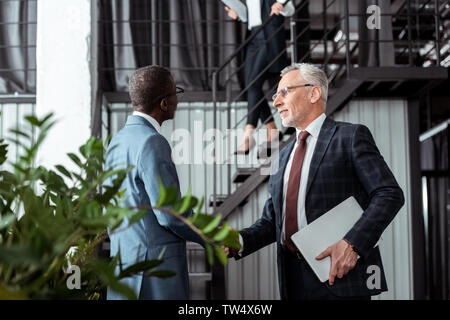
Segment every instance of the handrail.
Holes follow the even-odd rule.
[[[255,32],[248,37],[235,51],[222,65],[217,68],[216,72],[219,73],[239,54],[240,54],[243,48],[245,48],[248,43],[255,38],[257,34],[265,28],[268,24],[270,22],[275,18],[274,14],[267,19],[257,28]],[[292,1],[293,0],[289,0],[284,4],[286,4]]]
[[[249,89],[258,78],[260,76],[269,69],[272,64],[269,64],[265,69],[256,76],[254,80],[235,97],[231,102],[232,103],[236,102],[241,95]],[[337,21],[329,31],[324,34],[325,39],[328,35],[333,29],[336,26],[341,22],[343,18],[342,18]],[[257,108],[260,103],[266,99],[266,95],[263,98],[258,101],[255,105],[249,112],[253,112]],[[239,120],[235,125],[233,129],[237,127],[245,118],[247,116],[245,116]],[[311,47],[311,51],[317,47],[320,43],[321,42],[318,42]],[[305,30],[298,34],[295,38],[296,40],[303,34]],[[280,56],[288,49],[286,47],[277,57],[274,61]],[[302,62],[305,57],[306,59],[307,54],[304,54],[300,60]],[[275,86],[272,86],[271,90],[275,89],[276,84]],[[226,138],[226,136],[223,137]]]
[[[284,29],[284,25],[281,25],[271,34],[257,50],[253,53],[251,57],[246,57],[246,59],[253,58],[256,54],[258,52],[276,35],[283,29]],[[234,71],[228,78],[232,77],[236,74],[244,67],[245,67],[245,62],[238,67]],[[295,9],[295,10],[294,14],[304,6],[308,2],[301,2]],[[258,32],[255,31],[253,35],[251,36],[255,36],[259,31],[257,28]],[[274,61],[269,65],[271,66],[276,60],[275,58]],[[286,48],[282,50],[284,52],[288,49]],[[219,68],[215,71],[218,72],[220,71]],[[260,74],[255,78],[257,79],[260,75]],[[245,88],[244,91],[246,91]],[[332,0],[335,1],[337,0]]]

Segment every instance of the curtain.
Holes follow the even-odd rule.
[[[212,72],[224,62],[245,39],[246,25],[230,20],[227,16],[223,6],[219,0],[101,0],[101,52],[100,75],[103,91],[128,91],[128,79],[136,68],[154,64],[161,65],[170,69],[177,84],[191,91],[201,91],[210,90]],[[242,72],[232,79],[235,86],[239,86],[242,80]],[[233,68],[243,63],[243,54],[232,63]],[[225,76],[225,71],[220,74],[222,81]]]
[[[29,0],[27,1],[0,1],[0,94],[15,93],[35,93],[36,85],[36,30],[37,4],[36,0]]]
[[[428,261],[426,262],[427,272],[427,282],[428,296],[432,299],[450,299],[450,192],[448,146],[449,128],[426,140],[421,143],[421,162],[423,175],[427,177],[428,211],[428,239],[427,237]]]

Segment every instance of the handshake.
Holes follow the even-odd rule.
[[[224,245],[221,246],[222,249],[225,253],[228,259],[229,258],[233,258],[239,255],[239,253],[240,249],[228,247]],[[241,249],[242,247],[242,245],[239,240],[240,240],[238,236],[238,239],[236,239],[240,246]],[[230,227],[229,226],[230,230],[234,230]]]
[[[222,248],[226,254],[228,258],[232,258],[238,256],[239,250],[237,249],[231,248],[224,246],[222,246]]]

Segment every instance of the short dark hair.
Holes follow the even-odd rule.
[[[163,67],[155,65],[152,65],[143,67],[136,70],[131,77],[129,81],[129,93],[134,110],[144,112],[151,112],[153,109],[160,101],[156,100],[158,97],[162,97],[170,91],[172,87],[172,76],[169,70]]]

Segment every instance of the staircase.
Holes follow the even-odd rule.
[[[331,115],[342,107],[353,97],[418,97],[448,78],[448,68],[444,63],[450,59],[449,44],[442,46],[442,39],[450,39],[449,4],[445,1],[414,1],[394,1],[392,5],[392,17],[393,39],[395,51],[395,66],[378,67],[358,67],[358,40],[349,28],[349,18],[354,15],[349,13],[349,1],[345,1],[345,11],[336,24],[327,27],[324,23],[322,38],[312,39],[310,47],[314,62],[322,66],[329,76],[329,98],[327,104],[327,115]],[[236,191],[228,194],[217,194],[215,189],[210,198],[209,204],[214,210],[226,216],[237,206],[242,205],[247,197],[257,186],[268,178],[261,175],[261,169],[270,165],[270,159],[260,165],[240,167],[238,164],[232,173],[229,165],[228,185],[236,184]],[[234,74],[228,69],[231,62],[251,39],[248,39],[213,75],[213,99],[219,87],[224,87],[226,92],[231,92],[231,78]],[[296,32],[295,27],[290,29],[290,40],[288,46],[288,57],[296,56],[296,39],[303,34],[301,29]],[[290,18],[290,25],[296,25],[295,17],[307,2],[302,2],[296,6],[296,14]],[[219,74],[226,69],[228,76],[220,86],[217,81]],[[336,0],[324,2],[323,16],[328,17],[327,10]],[[288,133],[280,144],[280,149],[292,138]],[[275,90],[277,84],[267,89],[267,99]],[[228,93],[226,97],[229,108],[237,98],[233,100]],[[239,98],[246,93],[248,88],[244,88],[237,96]],[[232,129],[242,125],[245,119],[241,119]],[[341,32],[340,40],[335,38]],[[320,51],[321,55],[314,54],[315,51]],[[338,65],[329,62],[340,61]],[[344,24],[344,30],[339,29]],[[434,46],[428,48],[431,42]],[[334,49],[328,51],[329,46]]]
[[[314,62],[322,66],[329,76],[330,88],[326,114],[330,115],[342,108],[349,100],[355,97],[418,97],[448,79],[448,69],[450,57],[448,41],[450,37],[449,7],[446,1],[418,1],[414,7],[410,1],[394,1],[393,6],[396,10],[393,14],[392,20],[395,49],[395,66],[362,67],[357,65],[358,56],[358,42],[349,28],[349,1],[345,1],[344,26],[341,39],[333,42],[333,51],[327,52],[332,34],[339,32],[339,23],[329,27],[324,26],[322,38],[310,44],[311,52],[321,45],[322,56],[314,55]],[[267,159],[258,166],[246,167],[237,166],[235,171],[231,172],[231,166],[228,166],[228,191],[233,184],[236,191],[225,194],[216,194],[216,167],[214,171],[214,188],[209,205],[225,218],[245,203],[247,198],[262,184],[268,180],[267,170],[270,166],[271,159]],[[219,73],[229,67],[228,65],[237,54],[237,52],[213,74],[213,99],[219,86],[217,81]],[[295,52],[297,34],[294,27],[291,31],[289,47],[289,57],[297,56]],[[280,142],[280,150],[295,137],[287,133],[284,140]],[[224,81],[225,92],[230,92],[230,77]],[[267,90],[267,97],[275,91],[276,85]],[[229,108],[234,100],[227,94],[227,100]],[[323,16],[327,16],[327,6],[324,6]],[[302,9],[301,4],[296,6],[296,13]],[[333,61],[340,61],[340,65],[329,64]],[[291,18],[291,26],[295,24],[295,19]],[[239,96],[246,92],[248,88],[244,88]],[[441,39],[447,39],[444,45]]]

